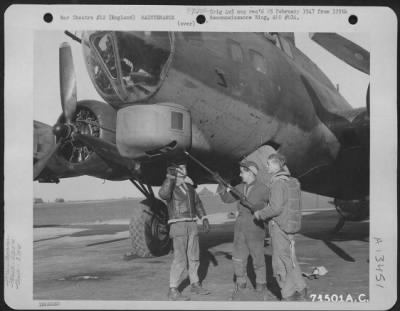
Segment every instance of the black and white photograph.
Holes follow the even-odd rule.
[[[389,150],[373,116],[384,100],[381,75],[373,75],[375,32],[359,17],[346,10],[276,9],[266,8],[246,11],[249,16],[283,17],[325,14],[345,15],[346,27],[298,27],[259,27],[254,31],[241,26],[245,21],[231,21],[236,27],[212,27],[213,20],[220,20],[225,15],[209,9],[190,15],[195,26],[188,31],[182,26],[187,18],[181,18],[181,29],[153,27],[125,27],[141,16],[109,12],[103,15],[76,10],[41,16],[56,23],[76,20],[81,28],[62,26],[33,28],[29,49],[32,55],[31,74],[31,111],[27,142],[34,148],[24,146],[32,169],[21,178],[21,186],[31,184],[30,195],[23,199],[29,206],[13,213],[15,218],[25,215],[21,237],[5,233],[5,282],[16,291],[30,273],[29,298],[36,307],[59,307],[174,308],[256,308],[319,308],[323,305],[338,305],[344,309],[368,307],[376,290],[388,291],[389,275],[397,273],[386,260],[391,254],[386,252],[394,240],[396,208],[394,186],[396,148]],[[392,170],[386,183],[377,187],[374,176],[382,169]],[[96,27],[99,19],[124,23],[124,27]],[[386,231],[374,231],[379,214],[385,214]],[[389,113],[387,120],[378,120],[391,131],[393,122]],[[30,270],[20,264],[28,252]],[[361,22],[360,29],[351,32],[348,27]],[[374,205],[380,200],[390,203],[385,207]],[[154,7],[167,20],[174,18]],[[10,203],[18,197],[14,190],[10,195]],[[396,94],[395,84],[387,93]],[[10,226],[18,220],[9,216]],[[14,108],[13,115],[25,114]],[[83,21],[94,25],[82,28]],[[202,31],[202,23],[209,27]]]

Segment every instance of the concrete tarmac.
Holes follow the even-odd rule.
[[[126,261],[123,255],[130,250],[130,244],[128,228],[129,219],[125,214],[132,208],[132,202],[111,201],[106,204],[100,203],[80,203],[71,209],[68,203],[51,206],[46,205],[36,206],[34,210],[34,274],[33,295],[36,300],[145,300],[158,301],[167,300],[170,266],[174,254],[153,258],[136,258]],[[309,300],[314,301],[330,299],[344,300],[350,297],[355,301],[369,298],[369,222],[348,222],[338,234],[330,234],[338,219],[338,214],[327,201],[321,202],[319,208],[304,213],[302,230],[296,239],[296,253],[303,272],[309,273],[317,266],[324,266],[328,272],[325,276],[312,280],[306,280],[309,288]],[[191,296],[189,282],[186,278],[179,288],[193,300],[203,301],[229,301],[233,290],[232,245],[234,219],[228,218],[228,211],[234,211],[231,206],[225,205],[219,208],[208,211],[212,231],[208,234],[200,232],[200,241],[201,253],[199,275],[204,287],[212,292],[209,296]],[[271,248],[267,237],[265,245],[265,254],[268,285],[273,293],[279,296],[279,290],[272,275],[271,258]],[[254,274],[250,262],[248,268],[249,284],[254,283]],[[257,296],[250,294],[247,300],[258,300]]]

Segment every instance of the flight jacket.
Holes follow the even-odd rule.
[[[175,177],[167,176],[159,191],[159,197],[167,202],[169,218],[168,224],[183,221],[196,221],[197,217],[202,220],[207,217],[202,203],[197,193],[194,188],[193,183],[190,178],[186,177],[183,185],[177,187]]]
[[[252,211],[254,212],[263,209],[268,202],[269,198],[269,191],[267,187],[262,183],[257,180],[247,186],[244,182],[234,187],[240,192],[244,194],[249,202],[253,205]],[[228,192],[224,186],[219,185],[217,191],[220,195],[221,199],[224,203],[232,203],[239,200],[232,193]],[[252,216],[251,211],[246,207],[239,201],[237,207],[239,215],[248,216]]]

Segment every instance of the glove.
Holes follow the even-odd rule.
[[[226,192],[227,190],[227,189],[224,185],[220,184],[218,184],[217,191],[217,193],[222,194]]]
[[[227,187],[225,186],[225,182],[223,178],[218,174],[220,173],[215,172],[213,175],[214,180],[218,182],[218,187],[223,187],[221,188],[226,189]]]
[[[222,184],[221,181],[222,179],[220,175],[218,175],[220,174],[216,172],[213,174],[213,178],[220,184]]]
[[[208,219],[203,219],[203,230],[206,234],[207,233],[210,231],[210,225]]]
[[[171,166],[167,168],[167,177],[170,178],[174,178],[172,179],[176,178],[177,174],[177,172],[176,167],[172,166]]]

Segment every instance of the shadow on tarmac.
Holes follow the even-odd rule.
[[[340,258],[349,262],[355,262],[356,260],[333,242],[356,240],[369,243],[369,222],[347,222],[340,232],[334,233],[331,231],[338,216],[337,211],[327,211],[303,216],[303,228],[300,233],[306,237],[313,239],[322,241],[328,248]],[[230,222],[224,224],[212,225],[210,233],[204,233],[200,231],[200,260],[199,275],[200,281],[204,280],[207,276],[209,265],[218,266],[218,257],[223,256],[230,260],[232,259],[231,250],[227,251],[218,251],[212,252],[209,249],[224,243],[229,243],[233,241],[233,230],[234,222]],[[65,226],[52,224],[45,226],[35,226],[35,228],[48,227],[57,227],[82,228],[82,231],[35,240],[34,243],[39,242],[67,237],[81,237],[99,235],[111,235],[127,230],[127,225],[113,224],[98,224]],[[255,287],[255,276],[252,266],[251,257],[249,257],[248,266],[248,275],[251,282]],[[130,238],[127,238],[109,240],[90,244],[86,246],[92,246],[105,243],[110,243]],[[268,273],[272,271],[270,256],[266,256],[266,263]],[[180,287],[181,291],[189,285],[189,280],[184,280]],[[273,284],[274,280],[272,274],[267,276],[269,284]],[[274,288],[269,289],[274,293]]]
[[[232,256],[230,252],[218,251],[213,252],[209,250],[214,247],[225,243],[229,243],[233,241],[233,223],[224,224],[212,225],[210,232],[206,233],[199,231],[200,255],[200,265],[198,271],[199,281],[202,282],[207,276],[210,265],[217,266],[219,265],[218,258],[219,256],[223,256],[228,259],[232,260]],[[183,290],[190,285],[190,281],[187,276],[181,283],[178,287],[179,292]]]
[[[229,260],[232,260],[232,248],[228,251],[223,251],[219,250],[214,252],[210,249],[216,246],[226,243],[231,243],[233,240],[233,229],[234,223],[227,224],[224,224],[212,227],[209,233],[200,232],[199,236],[200,244],[200,264],[198,272],[200,283],[207,278],[208,271],[210,266],[219,266],[218,257],[224,257]],[[276,280],[273,275],[272,264],[272,257],[269,255],[265,255],[265,259],[267,275],[267,280],[268,288],[276,297],[280,298],[280,289]],[[252,258],[250,255],[247,264],[247,274],[250,282],[254,289],[256,286],[256,276],[254,270]],[[178,288],[179,292],[185,290],[190,284],[189,278],[187,276],[181,283]],[[232,266],[232,285],[235,282],[233,268]]]
[[[53,227],[68,228],[78,229],[82,229],[81,231],[75,232],[68,234],[64,234],[52,237],[36,240],[33,242],[40,242],[50,240],[58,239],[66,237],[81,237],[101,235],[113,235],[117,233],[127,231],[128,227],[127,225],[111,224],[92,224],[88,225],[72,225],[68,226],[64,225],[57,225],[39,226],[39,228]],[[87,246],[92,246],[92,244],[88,244]],[[110,241],[105,241],[106,244]],[[96,244],[102,244],[101,242]],[[111,241],[116,241],[115,239]],[[128,238],[123,238],[126,239]],[[116,239],[119,240],[121,239]]]
[[[342,229],[338,232],[333,232],[332,220],[336,220],[339,217],[336,211],[330,211],[328,212],[323,212],[310,215],[304,217],[303,228],[300,233],[304,236],[313,239],[322,241],[329,249],[342,259],[349,262],[354,262],[356,261],[351,255],[347,253],[336,244],[333,242],[354,241],[369,242],[369,229],[370,225],[368,221],[347,221]]]
[[[303,216],[303,228],[300,234],[308,238],[322,241],[331,251],[344,261],[351,262],[357,262],[354,258],[334,242],[351,241],[356,240],[369,243],[369,222],[347,222],[340,232],[332,233],[332,229],[338,217],[337,211],[328,211]],[[214,252],[210,249],[221,244],[233,242],[233,228],[234,222],[228,224],[224,224],[212,227],[212,231],[208,234],[200,232],[200,259],[199,276],[200,282],[206,279],[210,265],[218,266],[218,257],[223,256],[231,261],[232,257],[231,250],[227,251],[216,251]],[[272,257],[269,255],[265,255],[268,288],[276,297],[280,298],[280,289],[273,275],[272,264]],[[251,256],[249,256],[247,267],[247,274],[251,284],[255,288],[256,283],[252,260]],[[191,284],[187,277],[178,288],[182,291]],[[235,281],[233,276],[232,282]]]

